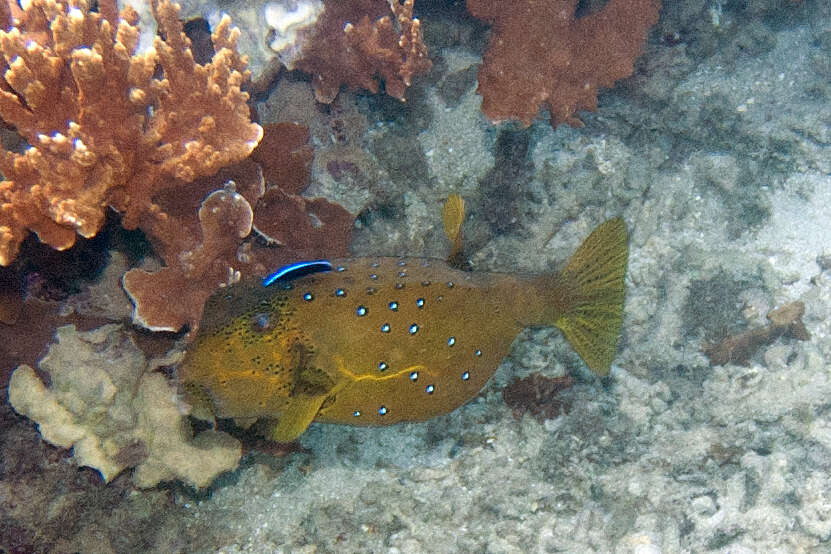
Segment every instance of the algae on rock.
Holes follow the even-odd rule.
[[[44,439],[57,446],[73,449],[77,464],[96,468],[107,482],[128,467],[135,467],[133,479],[138,487],[151,487],[162,481],[179,479],[195,487],[207,487],[219,474],[236,468],[241,455],[241,445],[230,435],[212,430],[203,431],[194,437],[187,419],[189,408],[179,401],[176,390],[145,356],[120,325],[105,325],[89,332],[77,332],[73,324],[57,329],[56,340],[39,363],[40,370],[49,376],[51,383],[47,387],[30,366],[20,365],[13,374],[9,386],[9,402],[16,411],[36,422]]]

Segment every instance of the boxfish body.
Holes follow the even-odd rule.
[[[214,416],[244,421],[263,420],[269,422],[271,439],[284,442],[296,439],[312,421],[361,425],[383,425],[406,421],[421,421],[449,412],[476,396],[507,354],[517,333],[527,326],[557,325],[592,370],[606,374],[614,357],[621,325],[627,248],[626,228],[621,219],[612,219],[597,227],[559,274],[525,275],[460,271],[436,259],[394,258],[351,258],[301,266],[312,273],[290,280],[278,279],[245,283],[219,290],[207,302],[199,331],[178,373],[191,402],[209,409]]]

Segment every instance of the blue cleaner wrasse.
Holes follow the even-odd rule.
[[[284,267],[262,281],[242,283],[219,291],[208,300],[197,335],[178,372],[188,399],[217,417],[267,422],[271,439],[286,443],[298,437],[312,421],[358,425],[384,425],[407,421],[421,421],[450,412],[477,395],[509,351],[515,336],[526,326],[557,326],[592,371],[605,376],[614,358],[621,328],[628,252],[626,226],[620,217],[599,224],[557,274],[529,275],[462,271],[441,260],[406,258],[354,258],[303,262]]]

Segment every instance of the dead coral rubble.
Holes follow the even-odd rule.
[[[108,206],[123,214],[123,225],[131,229],[166,216],[151,199],[162,190],[182,187],[198,178],[212,175],[220,168],[248,156],[261,138],[262,128],[250,120],[246,94],[239,89],[247,74],[244,62],[234,49],[239,31],[230,27],[230,18],[224,17],[213,34],[215,53],[209,64],[196,64],[178,18],[179,7],[168,0],[153,0],[151,4],[161,35],[147,52],[136,53],[139,35],[137,12],[128,7],[118,13],[114,0],[100,0],[93,12],[85,0],[73,2],[31,0],[21,9],[14,0],[0,1],[0,49],[3,53],[0,86],[0,118],[14,126],[29,144],[23,152],[0,151],[0,169],[5,179],[0,184],[0,265],[11,264],[27,231],[35,231],[41,241],[61,250],[74,245],[76,234],[90,238],[101,228]]]
[[[502,0],[467,0],[467,7],[471,14],[492,24],[492,35],[478,77],[479,81],[478,92],[483,96],[482,109],[488,118],[494,122],[517,119],[525,126],[530,125],[543,105],[550,111],[552,127],[564,123],[574,126],[583,126],[574,114],[579,110],[597,111],[597,89],[612,86],[616,81],[632,74],[634,62],[641,52],[649,29],[657,22],[661,0],[611,0],[600,10],[580,18],[576,16],[577,0],[525,0],[510,2]]]
[[[558,394],[574,385],[574,379],[567,375],[562,377],[552,378],[535,373],[523,378],[515,378],[502,391],[503,400],[511,408],[514,418],[519,420],[527,412],[540,423],[547,419],[553,419],[568,410],[568,406]]]
[[[767,326],[748,330],[737,335],[729,335],[720,342],[705,345],[703,351],[710,361],[710,365],[723,365],[729,363],[740,365],[747,365],[751,357],[764,345],[773,343],[778,338],[783,336],[803,341],[809,340],[810,336],[801,319],[805,310],[804,303],[796,301],[770,311],[766,316],[770,322]]]

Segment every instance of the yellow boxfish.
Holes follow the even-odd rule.
[[[220,290],[208,300],[198,333],[178,372],[190,401],[218,417],[240,420],[267,420],[272,439],[283,443],[297,438],[312,421],[358,425],[385,425],[405,421],[422,421],[451,411],[476,396],[507,354],[516,335],[527,326],[556,325],[589,367],[598,374],[607,374],[614,357],[622,322],[625,274],[628,254],[627,231],[622,218],[606,220],[593,231],[558,274],[529,275],[462,271],[440,260],[407,258],[357,258],[307,262],[285,267],[262,282],[244,283]]]

